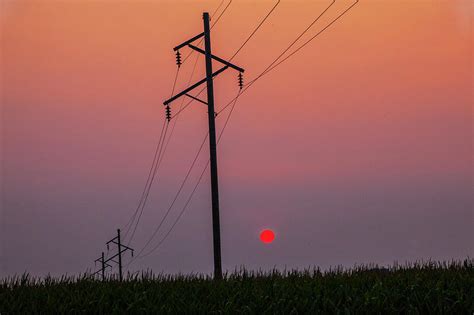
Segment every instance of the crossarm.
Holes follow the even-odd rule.
[[[237,66],[219,57],[212,55],[211,54],[211,58],[224,64],[240,72],[244,72],[244,69]],[[199,52],[205,55],[205,51],[191,44],[188,44],[188,46],[194,50]]]
[[[195,88],[204,83],[208,80],[206,78],[197,82],[191,86],[179,93],[167,100],[162,103],[165,105],[167,105],[178,98],[186,94]],[[227,69],[228,67],[229,66],[225,66],[223,67],[212,74],[212,77],[216,76]]]
[[[183,47],[198,39],[203,36],[204,36],[205,33],[204,32],[192,38],[177,46],[173,48],[174,51],[178,50]]]

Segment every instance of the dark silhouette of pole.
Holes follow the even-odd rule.
[[[212,198],[212,214],[213,236],[214,262],[214,279],[222,279],[221,245],[220,234],[219,199],[218,188],[217,154],[216,141],[215,122],[214,99],[212,72],[212,63],[211,44],[209,20],[209,15],[207,12],[203,14],[204,24],[204,36],[205,50],[206,70],[207,88],[209,133],[210,155],[211,188]]]
[[[101,263],[101,267],[100,270],[96,271],[93,275],[95,275],[99,273],[100,271],[101,275],[102,281],[105,281],[105,271],[107,267],[113,268],[112,267],[111,265],[107,263],[108,259],[106,262],[104,252],[102,252],[101,257],[100,257],[94,261],[96,262],[100,262]]]
[[[105,279],[105,265],[104,252],[102,252],[101,259],[101,271],[102,281],[106,280]]]
[[[121,244],[120,229],[117,229],[117,238],[118,254],[119,252],[118,258],[119,276],[119,281],[121,281],[123,280],[122,269],[122,259]]]
[[[214,264],[214,279],[222,279],[221,245],[220,232],[220,226],[218,182],[216,137],[214,101],[213,78],[227,69],[231,68],[239,71],[239,83],[241,88],[241,80],[243,69],[219,57],[212,55],[211,50],[211,44],[209,20],[209,15],[206,11],[203,15],[204,25],[204,32],[194,37],[175,47],[177,67],[181,67],[180,49],[186,46],[200,53],[205,55],[206,71],[206,77],[173,96],[163,103],[166,107],[166,117],[169,122],[171,117],[170,103],[182,96],[187,96],[195,100],[208,106],[209,139],[210,151],[210,166],[211,179],[212,211],[213,242]],[[188,93],[205,83],[207,84],[207,102],[204,101]],[[204,36],[204,51],[191,43]],[[215,72],[212,71],[212,59],[225,65]]]
[[[117,264],[118,264],[119,270],[119,281],[123,281],[122,262],[122,255],[125,251],[130,250],[131,252],[132,258],[134,250],[131,248],[121,243],[121,233],[120,229],[117,229],[117,236],[110,240],[106,243],[108,249],[110,243],[113,243],[117,245],[117,253],[111,257],[106,260],[105,259],[105,263],[111,261]],[[116,257],[118,257],[118,261],[113,260]]]

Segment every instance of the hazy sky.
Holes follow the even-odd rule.
[[[472,132],[473,77],[472,2],[468,0],[367,0],[362,0],[351,12],[286,62],[256,83],[240,98],[218,149],[219,163],[223,265],[227,270],[242,265],[255,268],[350,265],[370,262],[384,264],[425,259],[459,259],[474,255]],[[1,0],[1,160],[1,275],[9,275],[26,271],[36,274],[78,273],[90,268],[118,227],[124,226],[136,207],[147,176],[164,117],[163,100],[169,97],[176,69],[172,47],[202,31],[202,11],[212,12],[221,1],[203,1],[9,1]],[[204,104],[194,103],[180,115],[131,247],[140,250],[166,211],[206,133],[208,117]],[[130,269],[150,268],[158,272],[209,272],[212,268],[212,244],[209,176],[208,171],[184,215],[159,250],[133,264]],[[255,78],[331,1],[282,1],[270,18],[232,62],[245,68],[245,81]],[[234,0],[211,33],[214,54],[229,59],[275,2]],[[158,243],[181,210],[207,160],[207,143],[183,192],[152,246]],[[237,74],[229,69],[215,80],[216,107],[220,108],[237,94]],[[339,0],[302,40],[308,39],[353,2],[348,0]],[[187,86],[195,58],[193,54],[179,72],[177,91]],[[259,242],[258,235],[262,228],[272,228],[276,234],[276,241],[268,246]],[[200,57],[192,82],[204,76],[204,60]],[[226,111],[217,118],[217,127],[222,128]],[[175,113],[181,102],[172,104]]]

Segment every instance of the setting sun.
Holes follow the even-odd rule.
[[[275,237],[275,235],[273,231],[269,229],[264,229],[260,234],[260,240],[264,243],[271,243],[274,241]]]

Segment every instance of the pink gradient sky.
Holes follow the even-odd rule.
[[[361,1],[348,15],[292,58],[260,80],[241,97],[218,150],[221,191],[223,259],[225,269],[243,265],[254,268],[348,265],[371,262],[384,264],[404,260],[465,258],[473,255],[472,140],[473,69],[472,2],[463,0],[373,1]],[[202,31],[202,11],[213,11],[221,1],[1,1],[1,28],[2,184],[1,275],[29,271],[36,274],[77,273],[89,268],[117,227],[126,223],[138,202],[164,116],[162,102],[169,96],[175,72],[172,47]],[[208,272],[212,269],[209,180],[207,175],[189,208],[178,225],[160,250],[133,266],[168,272]],[[133,245],[139,250],[166,210],[207,130],[206,109],[200,104],[194,104],[180,116]],[[258,75],[331,1],[284,1],[233,62],[245,68],[246,82]],[[271,7],[275,1],[234,1],[212,32],[214,54],[228,59]],[[237,94],[236,73],[229,71],[215,79],[217,109]],[[309,38],[353,1],[340,0],[304,38]],[[278,239],[268,247],[259,243],[258,232],[265,227],[274,229]],[[192,56],[179,73],[177,89],[185,88],[192,68]],[[207,159],[207,145],[189,182],[194,183]],[[200,59],[193,81],[204,76],[203,60]],[[182,198],[166,226],[170,225],[184,202]],[[221,115],[216,124],[221,127],[226,116]],[[187,185],[184,196],[193,188]]]

